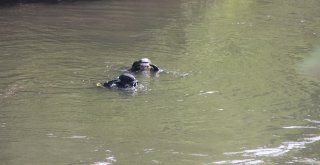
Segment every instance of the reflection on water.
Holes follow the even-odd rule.
[[[282,1],[184,0],[180,1],[134,0],[102,0],[54,4],[24,4],[0,8],[0,148],[0,163],[5,164],[85,164],[101,165],[132,164],[172,164],[176,165],[213,164],[315,164],[320,162],[319,137],[319,107],[320,86],[318,76],[320,17],[319,9],[320,1]],[[124,68],[129,67],[133,61],[147,56],[163,70],[158,76],[135,75],[140,83],[139,88],[133,92],[95,88],[96,83],[113,79],[121,74]]]
[[[250,150],[245,150],[241,152],[232,152],[226,153],[224,154],[230,155],[234,155],[239,154],[245,157],[256,157],[254,158],[261,157],[275,157],[280,156],[292,150],[297,149],[301,149],[306,148],[307,143],[308,144],[311,144],[320,140],[320,136],[316,136],[318,137],[313,137],[305,138],[301,141],[297,142],[284,142],[279,146],[275,148],[261,148]],[[250,160],[250,164],[258,164],[263,162],[265,161],[252,159],[247,159],[246,162],[247,164],[247,160]],[[234,164],[238,164],[238,162],[228,161],[220,161],[218,162],[214,162],[217,164],[228,163]]]
[[[281,156],[293,150],[302,149],[307,148],[306,144],[307,145],[320,141],[320,136],[312,134],[303,134],[304,138],[298,141],[290,141],[282,142],[278,147],[270,148],[266,147],[262,147],[257,149],[246,150],[238,152],[228,152],[223,154],[230,155],[240,155],[244,157],[251,157],[256,159],[233,160],[230,160],[214,162],[214,164],[244,164],[242,163],[249,164],[255,164],[266,163],[265,161],[261,160],[256,160],[262,157],[276,157]],[[319,130],[319,126],[291,126],[287,127],[283,127],[283,128],[288,129],[303,129],[310,128]],[[304,163],[315,164],[319,163],[317,159],[306,159],[309,161],[298,160],[294,159],[289,162],[290,163],[299,162]],[[319,124],[320,122],[320,121],[316,121],[307,119],[305,120],[314,123]]]
[[[303,74],[307,75],[308,77],[312,79],[316,79],[319,80],[320,78],[320,49],[318,48],[309,54],[312,54],[304,60],[301,65],[301,69]]]

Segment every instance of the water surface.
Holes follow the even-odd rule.
[[[0,164],[8,165],[21,164],[69,164],[120,165],[133,164],[142,165],[156,164],[179,165],[246,164],[319,164],[320,118],[319,112],[320,80],[319,61],[320,53],[320,2],[316,0],[302,1],[267,1],[197,0],[162,1],[152,0],[121,0],[113,1],[103,1],[63,3],[53,5],[43,4],[21,4],[16,6],[0,8],[0,130]],[[146,56],[165,71],[157,77],[136,75],[142,86],[135,92],[116,91],[96,88],[95,83],[116,78],[124,68],[129,67],[133,61]]]

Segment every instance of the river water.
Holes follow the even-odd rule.
[[[79,1],[55,4],[20,4],[0,9],[0,165],[35,165],[39,164],[56,165],[148,165],[153,164],[176,165],[253,164],[320,164],[320,0],[299,1],[285,0],[281,1],[269,0],[260,1],[210,0],[103,0],[99,1]],[[143,57],[148,57],[164,71],[157,76],[149,76],[137,75],[140,85],[138,91],[120,91],[97,88],[94,84],[115,78],[134,61]]]

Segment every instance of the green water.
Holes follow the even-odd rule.
[[[155,0],[100,0],[102,1],[63,3],[53,5],[43,4],[21,4],[16,6],[0,7],[0,165],[59,165],[148,165],[153,164],[176,165],[253,164],[320,164],[320,1],[316,0],[299,1],[287,0],[280,1],[193,0],[161,1]],[[94,87],[96,83],[116,78],[124,68],[129,67],[133,61],[147,56],[164,71],[157,77],[137,75],[140,85],[136,92],[109,90]]]

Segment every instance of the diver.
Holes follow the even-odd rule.
[[[129,70],[129,71],[134,72],[151,72],[155,73],[160,71],[160,70],[156,65],[152,64],[151,60],[147,58],[143,58],[139,60],[134,62],[132,65],[132,66]]]
[[[112,88],[130,89],[135,89],[138,85],[138,81],[132,74],[128,73],[123,73],[116,79],[109,81],[106,82],[102,84],[103,83],[99,83],[95,84],[99,87]]]

